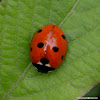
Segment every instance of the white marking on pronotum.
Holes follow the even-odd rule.
[[[37,64],[42,65],[44,65],[40,62],[37,62]]]
[[[51,67],[50,64],[45,64],[45,66],[50,67]]]

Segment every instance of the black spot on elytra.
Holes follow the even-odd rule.
[[[64,56],[62,55],[61,59],[63,60]]]
[[[43,58],[39,61],[43,64],[48,64],[49,62],[49,60],[45,58]]]
[[[45,45],[44,44],[40,42],[41,43],[38,43],[37,47],[41,48]]]
[[[55,46],[54,45],[53,50],[54,52],[58,52],[59,48]]]
[[[62,38],[65,39],[66,39],[65,35],[62,35]]]
[[[32,51],[32,47],[30,50]]]
[[[37,31],[39,33],[43,30],[41,29]]]

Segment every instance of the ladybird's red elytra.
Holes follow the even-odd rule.
[[[61,29],[56,25],[52,24],[48,24],[50,25],[47,25],[43,27],[39,30],[36,32],[31,41],[30,46],[30,58],[32,62],[32,63],[38,70],[39,71],[43,72],[47,72],[55,69],[59,67],[63,61],[66,55],[67,49],[67,41],[65,35]]]

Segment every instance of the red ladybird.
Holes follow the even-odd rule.
[[[56,25],[50,24],[51,25],[47,25],[43,27],[38,31],[36,33],[33,37],[31,41],[30,48],[30,58],[32,62],[32,63],[38,70],[39,71],[43,72],[47,72],[59,67],[63,61],[66,55],[67,49],[67,41],[65,35],[61,29]]]

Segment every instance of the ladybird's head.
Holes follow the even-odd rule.
[[[38,71],[46,73],[49,71],[56,69],[54,67],[53,69],[49,63],[49,60],[46,58],[42,58],[41,57],[40,62],[36,63],[32,63],[38,70]]]

